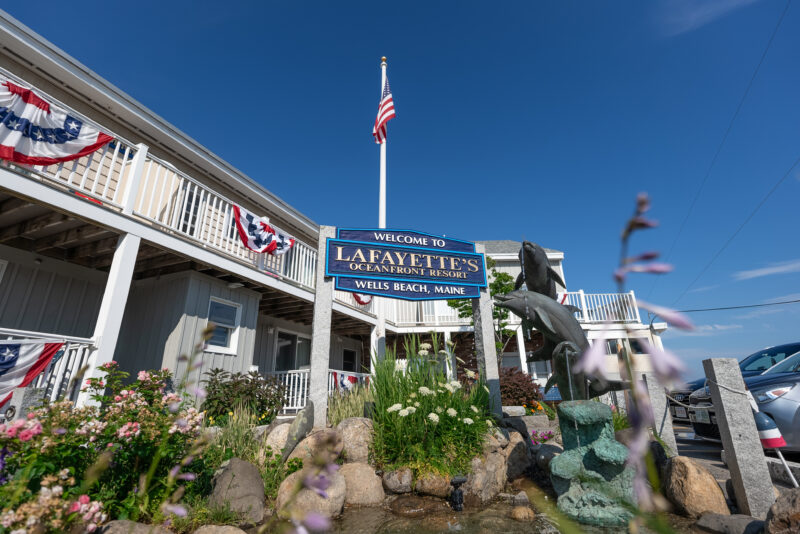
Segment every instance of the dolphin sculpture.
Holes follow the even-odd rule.
[[[590,346],[583,330],[574,315],[574,308],[562,305],[548,296],[532,291],[517,290],[504,295],[495,296],[495,304],[499,307],[507,309],[520,317],[529,325],[541,332],[546,340],[544,346],[529,357],[527,361],[553,360],[554,373],[544,389],[548,391],[556,382],[563,399],[569,394],[572,400],[584,399],[601,395],[607,391],[624,389],[625,385],[619,381],[603,381],[587,377],[582,373],[575,373],[574,367],[579,355]]]
[[[547,296],[552,299],[556,299],[556,284],[566,287],[561,277],[549,264],[545,250],[537,244],[527,241],[523,241],[519,254],[520,262],[522,269],[516,280],[515,286],[515,290],[520,289],[524,283],[528,290],[536,292]]]

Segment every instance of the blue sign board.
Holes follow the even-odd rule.
[[[412,300],[425,300],[471,298],[479,297],[480,288],[487,285],[484,255],[475,253],[474,243],[414,231],[365,229],[338,229],[336,238],[327,240],[326,269],[325,274],[336,278],[336,289],[347,291]]]

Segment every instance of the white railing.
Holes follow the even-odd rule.
[[[368,304],[364,305],[358,303],[351,292],[335,290],[334,294],[334,298],[338,301],[351,307],[363,312],[374,314],[374,299],[371,299]]]
[[[31,383],[29,387],[45,388],[45,398],[53,401],[67,395],[71,400],[75,400],[80,384],[70,390],[70,382],[88,362],[93,344],[92,339],[66,336],[55,334],[0,328],[0,340],[38,340],[50,342],[63,342],[64,346],[59,351],[45,370]]]
[[[641,322],[634,292],[624,293],[585,293],[581,290],[577,292],[568,292],[565,304],[573,305],[581,310],[575,316],[582,322],[597,323],[609,321],[613,322],[632,323]]]
[[[388,300],[388,308],[387,319],[397,326],[453,326],[470,324],[470,318],[460,318],[457,311],[447,305],[445,301],[425,301],[419,302],[399,300]]]
[[[275,378],[286,387],[284,404],[281,414],[295,413],[305,407],[309,391],[309,368],[300,370],[280,371],[265,373],[265,375]],[[369,374],[329,369],[328,376],[328,395],[332,394],[337,391],[341,391],[352,386],[349,384],[359,384],[364,385],[368,383]]]

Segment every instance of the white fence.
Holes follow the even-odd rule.
[[[281,414],[295,413],[305,407],[309,391],[309,369],[295,370],[266,373],[267,376],[272,376],[287,387],[284,404]],[[337,391],[342,391],[354,384],[366,384],[369,374],[329,369],[328,378],[328,395],[332,394]]]
[[[581,310],[575,316],[582,322],[597,323],[610,321],[611,322],[633,323],[640,322],[640,316],[633,291],[626,293],[585,293],[581,290],[577,292],[567,292],[565,304],[573,305]]]
[[[71,382],[81,370],[88,363],[93,343],[91,339],[65,336],[36,332],[0,328],[0,340],[34,340],[42,342],[60,342],[65,343],[48,366],[29,386],[37,388],[45,388],[45,397],[52,401],[64,397],[74,401],[81,384],[77,383],[71,386]]]

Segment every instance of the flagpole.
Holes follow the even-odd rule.
[[[377,322],[375,335],[376,339],[375,351],[377,360],[381,360],[385,357],[386,341],[386,307],[389,303],[384,298],[374,297]],[[379,229],[386,229],[386,150],[387,140],[385,136],[380,146],[379,189]],[[387,58],[385,56],[381,58],[381,83],[379,95],[382,97],[386,81]]]

